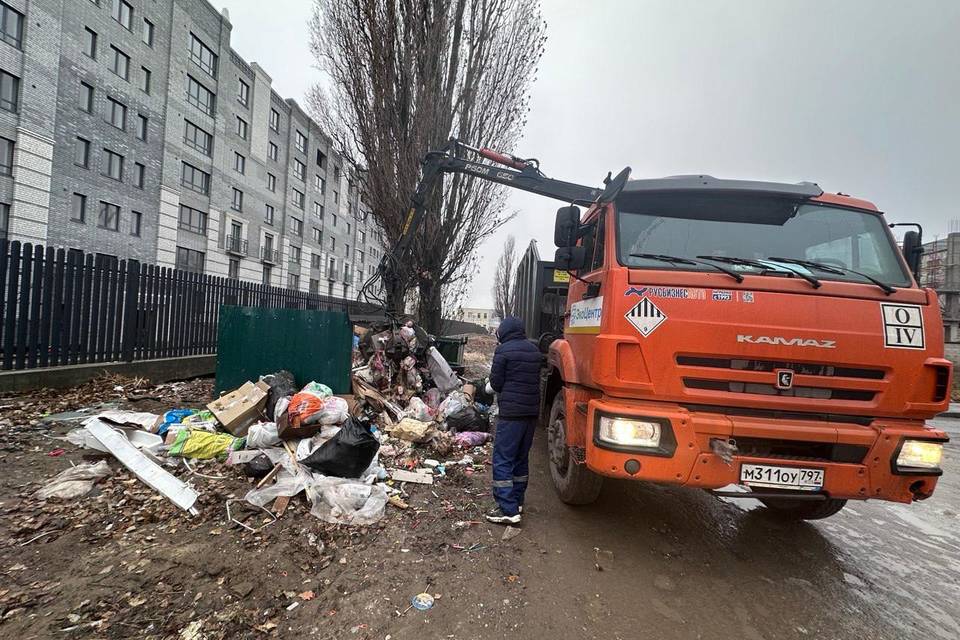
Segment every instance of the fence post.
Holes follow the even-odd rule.
[[[123,302],[123,312],[122,347],[121,351],[123,360],[127,362],[133,361],[134,357],[135,344],[137,339],[137,319],[139,300],[139,280],[140,264],[138,260],[127,260],[126,281]]]

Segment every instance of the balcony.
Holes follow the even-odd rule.
[[[277,264],[280,262],[280,251],[269,246],[267,247],[261,247],[260,252],[260,258],[264,263]]]
[[[226,252],[232,254],[244,257],[248,255],[248,241],[237,236],[229,235],[225,237],[224,247]]]

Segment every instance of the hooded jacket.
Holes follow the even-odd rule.
[[[521,321],[517,317],[507,316],[501,323],[497,332],[499,344],[495,352],[490,377],[490,385],[498,395],[499,416],[503,418],[536,418],[540,413],[540,373],[542,357],[536,346],[526,339],[525,330]]]

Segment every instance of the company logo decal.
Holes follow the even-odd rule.
[[[712,295],[712,299],[715,301],[729,301],[733,300],[733,292],[726,290],[713,290]]]
[[[706,299],[706,292],[701,289],[696,289],[676,287],[650,286],[652,287],[631,287],[626,290],[624,294],[627,297],[634,295],[641,297],[647,296],[656,298],[679,299],[702,300]]]
[[[902,305],[881,303],[882,316],[884,328],[885,347],[890,348],[913,349],[925,349],[925,342],[923,320],[921,309],[918,305]]]
[[[794,371],[789,369],[775,369],[774,372],[776,377],[775,388],[782,390],[788,390],[793,387]]]
[[[749,291],[741,291],[739,293],[741,302],[748,303],[754,303],[754,293]]]
[[[580,301],[571,304],[568,331],[572,333],[599,333],[603,310],[603,296],[596,297]]]
[[[799,337],[789,338],[778,336],[755,336],[740,334],[736,337],[738,343],[760,344],[825,348],[836,348],[836,341],[829,340],[804,339]]]
[[[644,297],[632,308],[625,315],[626,318],[637,330],[643,337],[647,337],[662,324],[667,320],[667,316],[648,298]]]

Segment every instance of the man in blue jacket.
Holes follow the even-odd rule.
[[[493,493],[497,506],[485,515],[488,521],[500,524],[519,524],[528,480],[528,459],[540,407],[540,379],[541,355],[536,346],[527,340],[522,322],[517,317],[507,316],[501,323],[497,332],[499,344],[495,352],[490,377],[490,385],[498,395],[499,416],[497,421],[493,457]]]

